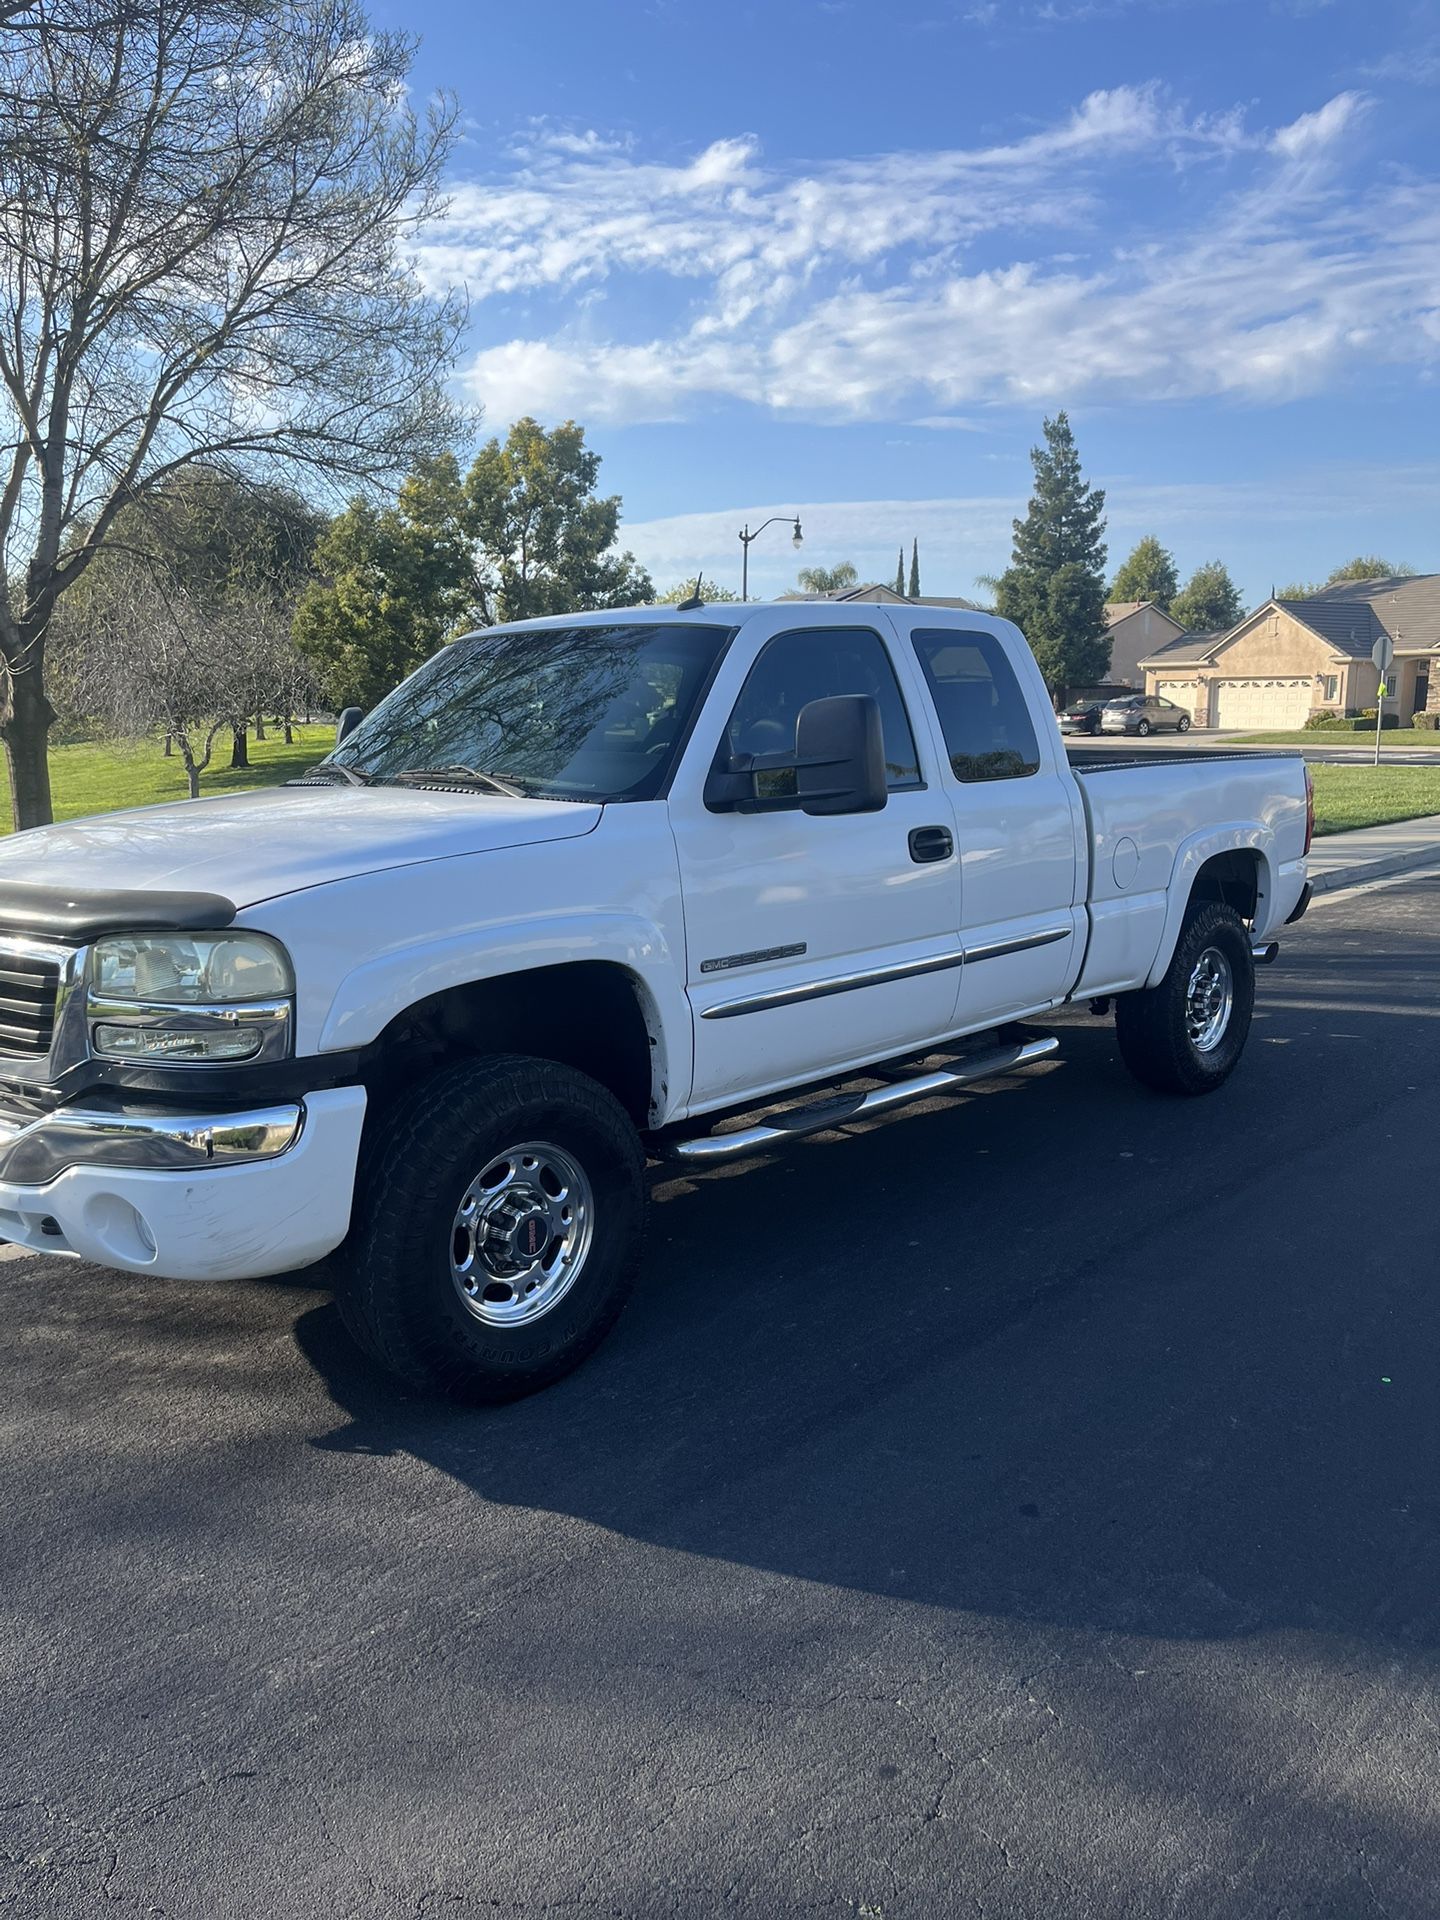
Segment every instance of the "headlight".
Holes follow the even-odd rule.
[[[98,942],[91,953],[88,1009],[92,1052],[102,1058],[156,1062],[217,1063],[280,1058],[289,1054],[294,982],[288,957],[279,943],[260,933],[230,932],[194,935],[155,934],[111,937]]]

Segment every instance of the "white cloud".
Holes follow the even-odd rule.
[[[1440,467],[1318,469],[1311,467],[1249,480],[1157,484],[1104,474],[1112,560],[1124,553],[1138,536],[1163,526],[1184,571],[1222,551],[1257,601],[1269,587],[1270,571],[1302,577],[1325,571],[1344,545],[1393,542],[1396,523],[1408,520],[1431,525],[1440,507]],[[793,586],[799,566],[850,559],[865,578],[893,579],[897,547],[918,538],[923,582],[932,592],[977,597],[976,575],[1003,568],[1009,553],[1012,518],[1023,509],[1029,483],[1028,463],[1008,494],[830,502],[789,499],[741,503],[723,510],[625,522],[619,542],[634,551],[662,586],[703,569],[706,577],[739,588],[739,527],[799,513],[806,541],[797,556],[778,527],[773,548],[762,538],[750,552],[752,591],[761,596]]]
[[[1249,132],[1237,114],[1191,116],[1159,86],[1096,91],[1058,122],[1001,145],[854,157],[796,173],[768,165],[755,139],[737,134],[675,164],[653,161],[594,132],[535,131],[514,174],[501,184],[462,184],[420,251],[421,271],[434,287],[463,280],[478,299],[479,346],[463,380],[497,422],[525,412],[614,423],[690,418],[721,402],[749,402],[785,416],[973,425],[963,410],[985,404],[1232,396],[1264,402],[1320,390],[1360,364],[1428,366],[1440,360],[1440,180],[1342,186],[1337,171],[1369,97],[1348,90],[1276,130]],[[1097,234],[1128,219],[1124,189],[1142,169],[1156,189],[1200,161],[1226,169],[1221,192],[1186,194],[1104,244]],[[532,315],[498,326],[495,306],[540,294],[566,302],[564,323],[536,337]],[[651,320],[622,337],[626,313]]]
[[[1333,146],[1352,126],[1370,104],[1367,95],[1354,91],[1345,91],[1335,96],[1318,109],[1301,116],[1272,135],[1270,143],[1272,150],[1291,160],[1307,157]]]

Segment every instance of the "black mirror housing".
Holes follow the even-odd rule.
[[[881,710],[877,701],[869,695],[837,695],[810,702],[800,712],[797,725],[797,788],[801,809],[811,815],[835,815],[880,811],[887,805],[888,793]]]
[[[364,716],[362,707],[352,705],[343,709],[338,716],[336,731],[336,745],[343,743],[356,729]]]
[[[713,766],[705,788],[705,805],[713,811],[768,811],[797,807],[813,815],[836,815],[883,810],[889,797],[879,702],[867,694],[819,698],[802,708],[798,717],[795,749],[733,756]],[[762,778],[777,775],[794,775],[794,793],[761,792]]]

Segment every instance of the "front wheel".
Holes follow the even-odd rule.
[[[1189,717],[1182,716],[1179,721],[1177,727],[1177,732],[1183,734],[1189,731],[1191,724]]]
[[[1191,908],[1165,976],[1154,988],[1122,995],[1116,1003],[1116,1029],[1121,1055],[1130,1072],[1144,1084],[1161,1091],[1190,1095],[1213,1092],[1229,1077],[1243,1052],[1251,1021],[1254,996],[1254,965],[1248,930],[1238,914],[1223,904],[1206,902]]]
[[[351,1236],[338,1256],[338,1303],[347,1328],[365,1352],[409,1386],[473,1402],[509,1401],[548,1385],[579,1365],[608,1333],[626,1303],[638,1266],[645,1216],[644,1158],[637,1132],[608,1090],[569,1067],[526,1057],[497,1055],[457,1064],[423,1081],[385,1119],[383,1142],[364,1157]]]

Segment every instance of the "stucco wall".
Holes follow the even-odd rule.
[[[1315,634],[1285,613],[1275,608],[1262,614],[1232,642],[1214,657],[1214,673],[1224,677],[1259,675],[1270,677],[1297,677],[1338,671],[1333,653]]]
[[[1138,663],[1167,642],[1178,637],[1183,630],[1179,624],[1155,608],[1146,606],[1126,616],[1110,628],[1111,658],[1108,678],[1111,683],[1141,688],[1144,679]]]

